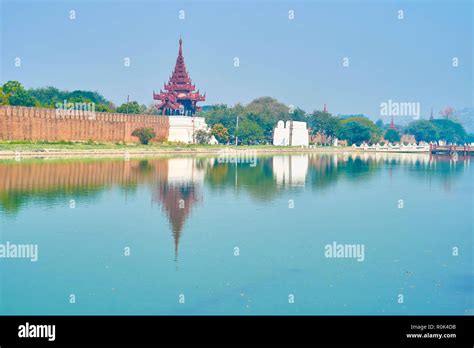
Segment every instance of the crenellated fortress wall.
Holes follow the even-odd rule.
[[[157,135],[153,141],[167,141],[169,133],[169,117],[161,116],[95,112],[90,114],[76,111],[69,114],[53,109],[29,107],[5,106],[0,106],[0,140],[64,141],[81,141],[114,142],[138,142],[137,137],[132,137],[131,133],[137,128],[147,127],[154,129]]]

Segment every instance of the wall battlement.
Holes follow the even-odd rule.
[[[162,116],[127,114],[96,112],[92,113],[73,111],[69,115],[67,110],[28,107],[6,106],[0,106],[0,140],[62,141],[82,141],[117,142],[138,142],[137,137],[132,137],[131,133],[137,128],[146,127],[153,128],[157,135],[153,141],[167,141],[169,132],[169,121],[167,117]]]

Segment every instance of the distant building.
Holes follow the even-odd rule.
[[[347,146],[347,140],[342,139],[342,140],[335,137],[329,136],[325,136],[319,132],[315,133],[317,134],[312,134],[311,130],[310,128],[309,143],[312,144],[329,144],[333,146]]]
[[[309,137],[308,130],[306,126],[306,122],[294,121],[289,120],[285,123],[281,119],[277,124],[277,126],[274,130],[273,141],[273,145],[278,146],[309,146]]]
[[[408,134],[403,134],[400,139],[400,143],[407,143],[411,144],[416,143],[416,139],[414,135]]]
[[[325,136],[320,132],[318,132],[315,134],[314,135],[311,129],[309,129],[310,134],[309,137],[309,143],[314,144],[325,144],[329,142],[332,142],[332,138],[327,136]]]

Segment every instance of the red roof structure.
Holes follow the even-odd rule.
[[[202,109],[196,106],[197,102],[204,101],[206,96],[201,94],[192,83],[185,66],[184,58],[182,52],[182,40],[180,37],[179,44],[179,51],[174,70],[167,84],[163,87],[165,91],[161,90],[158,94],[153,93],[154,100],[158,100],[162,102],[156,105],[156,108],[161,111],[163,115],[180,115],[191,116]]]
[[[389,128],[390,129],[394,130],[396,129],[393,118],[393,114],[391,117],[391,122]]]

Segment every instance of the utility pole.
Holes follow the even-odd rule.
[[[128,114],[129,100],[129,95],[127,95],[127,99],[126,110],[126,114]]]
[[[238,146],[238,129],[239,121],[239,117],[237,114],[236,125],[236,146]]]
[[[289,146],[292,146],[293,140],[293,120],[290,120],[289,138]]]
[[[196,143],[195,136],[195,116],[193,112],[192,117],[192,143],[194,144]]]

